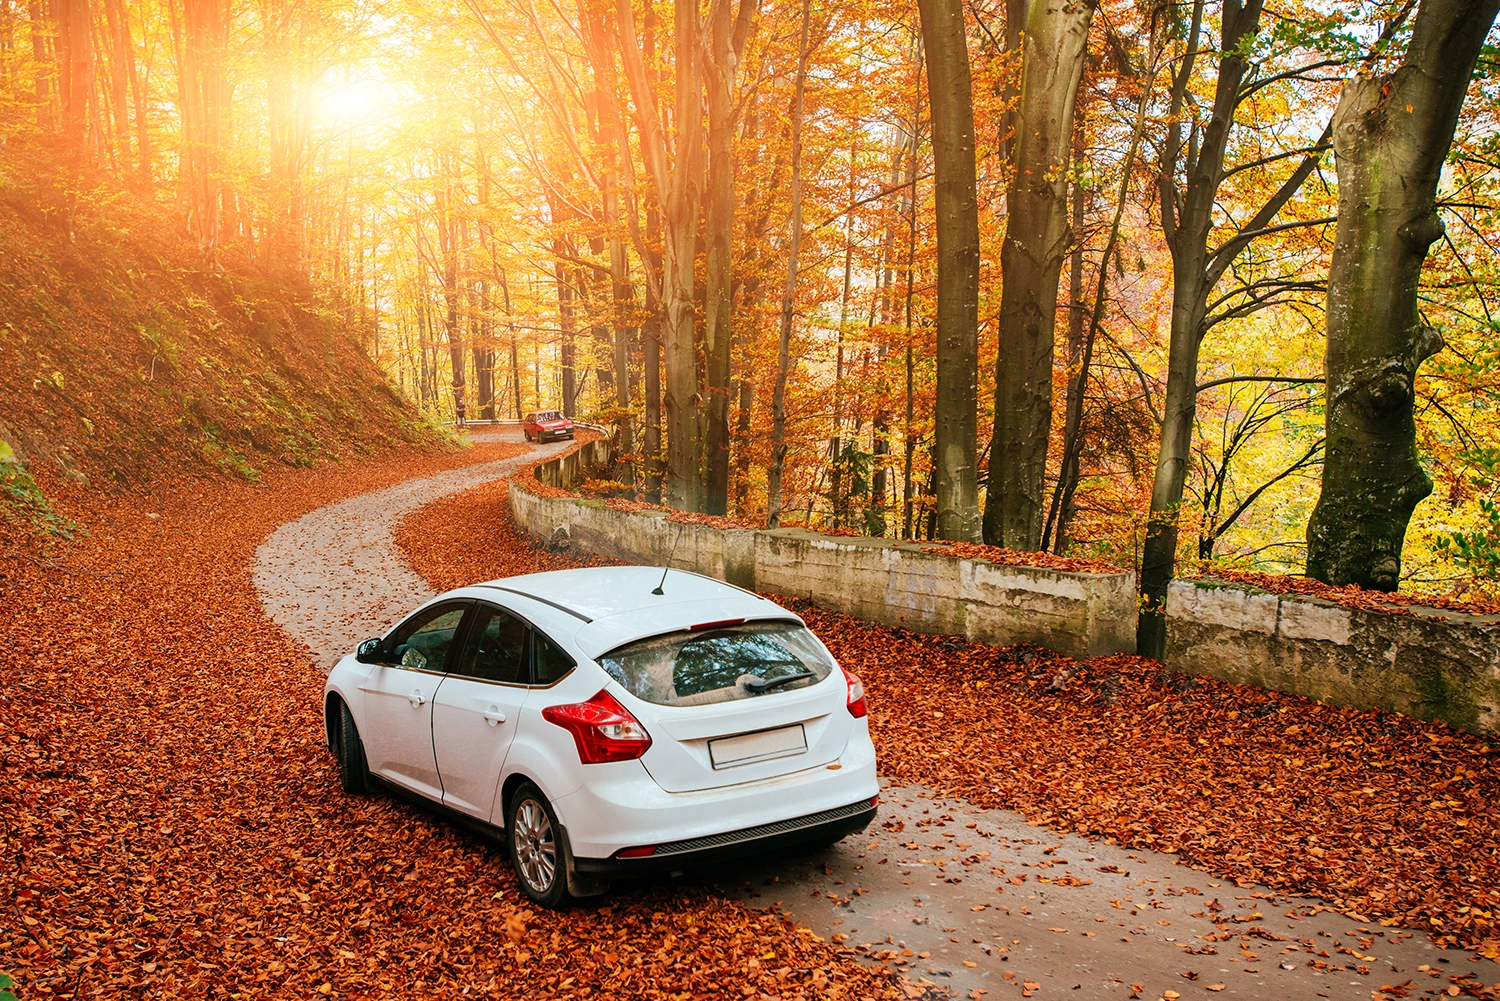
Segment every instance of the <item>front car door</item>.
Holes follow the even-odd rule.
[[[449,664],[449,672],[433,703],[432,739],[445,805],[486,822],[492,820],[500,774],[515,734],[530,682],[530,628],[527,623],[498,606],[479,602],[461,654]]]
[[[462,600],[442,603],[423,609],[401,624],[382,645],[382,662],[373,667],[362,686],[364,713],[359,725],[370,770],[381,778],[436,801],[442,798],[432,739],[433,700],[443,680],[472,601]]]

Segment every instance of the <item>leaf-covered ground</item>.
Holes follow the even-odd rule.
[[[1393,714],[1335,708],[1295,696],[1207,679],[1165,674],[1156,662],[1121,654],[1079,662],[1033,647],[1004,648],[882,627],[803,603],[793,603],[846,666],[860,674],[870,695],[872,728],[884,772],[903,781],[918,781],[981,806],[1017,810],[1035,821],[1132,846],[1180,853],[1188,863],[1222,876],[1325,897],[1336,906],[1385,923],[1423,929],[1449,944],[1469,946],[1491,959],[1500,958],[1500,750],[1475,736]],[[397,536],[413,566],[440,589],[511,574],[576,565],[569,557],[540,550],[511,526],[502,483],[447,498],[412,517]]]
[[[155,495],[81,502],[68,512],[91,529],[87,540],[69,551],[41,554],[0,539],[0,967],[16,976],[22,997],[244,998],[275,997],[882,997],[892,985],[773,913],[751,910],[702,888],[636,888],[613,897],[605,907],[554,914],[524,907],[508,865],[496,850],[387,795],[351,799],[338,792],[334,762],[322,744],[321,675],[263,616],[250,581],[253,550],[277,526],[323,504],[458,464],[504,458],[508,446],[477,446],[471,453],[383,459],[358,466],[270,474],[259,488],[222,480],[187,484]]]

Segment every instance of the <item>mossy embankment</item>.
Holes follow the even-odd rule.
[[[390,386],[358,342],[355,331],[298,269],[237,244],[224,247],[210,267],[170,206],[102,184],[65,186],[47,151],[6,148],[6,169],[0,169],[0,439],[8,448],[0,507],[33,516],[36,492],[48,499],[75,491],[135,491],[185,476],[231,477],[254,481],[268,468],[300,466],[370,454],[387,448],[436,445],[443,437]]]

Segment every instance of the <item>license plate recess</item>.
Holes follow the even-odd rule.
[[[808,749],[803,724],[782,727],[708,741],[710,757],[714,769],[738,766],[803,753]]]

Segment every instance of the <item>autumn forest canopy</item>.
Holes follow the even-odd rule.
[[[1495,324],[1500,156],[1495,0],[1179,0],[923,0],[911,5],[759,0],[0,0],[0,194],[34,198],[61,240],[107,206],[126,201],[155,210],[194,240],[206,273],[260,260],[304,274],[398,390],[436,421],[509,419],[547,408],[615,428],[617,465],[594,489],[736,520],[913,539],[951,539],[1111,561],[1142,573],[1142,652],[1158,651],[1166,581],[1201,564],[1309,575],[1332,584],[1491,595],[1500,574],[1500,360]],[[36,158],[46,156],[61,182],[38,182]]]

